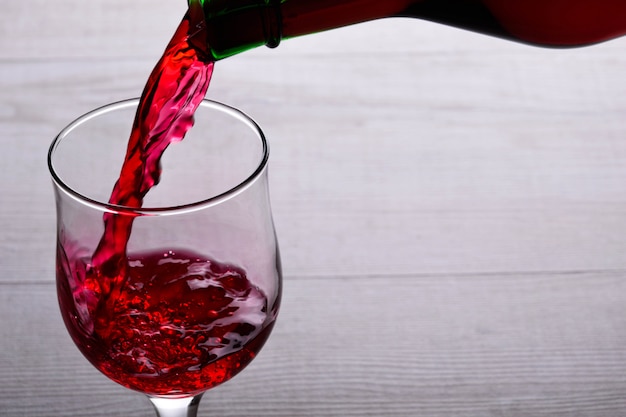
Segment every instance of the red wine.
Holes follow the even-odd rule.
[[[153,395],[191,395],[200,393],[231,378],[245,367],[262,347],[271,331],[276,313],[263,292],[249,282],[244,271],[234,266],[222,264],[188,251],[170,251],[133,254],[127,257],[128,266],[123,283],[116,289],[114,297],[108,297],[89,258],[66,247],[65,253],[58,253],[57,274],[59,300],[64,319],[75,343],[93,365],[111,379],[129,388]]]
[[[249,281],[244,270],[186,250],[163,250],[148,253],[128,254],[127,248],[134,217],[107,212],[103,219],[105,231],[94,254],[87,253],[70,242],[59,241],[57,255],[57,284],[59,301],[66,326],[79,349],[98,369],[111,379],[129,388],[153,395],[181,396],[198,394],[229,379],[243,369],[259,351],[272,329],[278,306],[278,299],[269,307],[266,295]],[[212,75],[213,61],[207,49],[204,18],[198,4],[194,1],[148,80],[139,104],[119,178],[113,189],[109,203],[139,209],[147,192],[160,181],[160,161],[162,154],[171,143],[181,140],[193,124],[193,114],[205,95]]]
[[[193,126],[193,114],[203,99],[208,88],[213,70],[213,62],[208,53],[207,46],[204,40],[206,27],[202,13],[197,3],[193,2],[168,45],[163,55],[151,73],[142,94],[131,132],[126,154],[119,178],[113,189],[109,203],[129,207],[140,208],[147,192],[159,182],[161,172],[160,161],[162,154],[171,143],[182,140],[185,134]],[[113,280],[123,275],[125,248],[131,232],[133,218],[129,216],[117,216],[111,212],[104,215],[105,231],[99,246],[93,256],[93,262],[103,273]]]
[[[387,17],[409,17],[432,21],[525,43],[554,47],[565,47],[587,45],[626,35],[626,3],[622,0],[381,0],[208,0],[203,2],[204,13],[207,21],[206,42],[214,59],[221,59],[260,45],[277,46],[280,40]]]

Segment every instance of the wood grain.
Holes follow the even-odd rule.
[[[548,274],[384,276],[365,280],[355,277],[288,279],[279,324],[261,355],[239,377],[206,395],[201,415],[254,416],[394,416],[423,415],[482,416],[486,415],[603,416],[607,409],[618,410],[625,406],[622,393],[626,386],[626,352],[622,349],[626,336],[623,314],[623,294],[626,284],[621,273]],[[139,395],[126,392],[92,369],[69,341],[56,314],[53,285],[13,285],[10,299],[3,295],[1,317],[13,320],[29,317],[28,322],[13,332],[10,343],[4,343],[4,353],[14,359],[4,366],[4,374],[13,381],[0,400],[0,407],[10,415],[63,415],[67,416],[146,415],[147,404]],[[15,403],[14,397],[27,397],[28,404]],[[33,346],[33,333],[45,344]],[[48,322],[36,317],[54,317]]]
[[[626,181],[626,39],[575,50],[541,50],[423,22],[398,19],[375,22],[286,42],[274,51],[264,47],[218,63],[209,97],[242,108],[262,125],[271,143],[271,193],[285,271],[284,303],[279,322],[263,353],[239,377],[204,396],[201,416],[277,416],[616,417],[626,408]],[[138,95],[147,76],[184,11],[184,1],[21,1],[11,0],[0,6],[0,193],[0,416],[154,416],[147,400],[108,381],[84,360],[65,332],[57,310],[54,286],[54,204],[45,161],[47,148],[54,135],[74,117],[104,103]]]

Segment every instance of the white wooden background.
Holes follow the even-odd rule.
[[[366,24],[285,42],[276,50],[262,48],[218,63],[209,97],[242,108],[263,126],[271,143],[271,182],[274,213],[283,255],[285,278],[284,305],[277,328],[260,356],[240,376],[204,396],[199,415],[226,417],[418,416],[422,417],[623,416],[626,409],[626,38],[586,49],[546,51],[423,22],[397,19]],[[184,0],[3,0],[0,6],[0,360],[0,415],[14,417],[123,417],[154,416],[146,399],[105,379],[83,359],[66,334],[57,311],[53,276],[54,204],[45,162],[47,148],[55,133],[75,117],[101,104],[137,95],[184,11]]]

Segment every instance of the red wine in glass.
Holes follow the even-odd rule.
[[[280,264],[267,193],[267,146],[263,134],[255,123],[236,110],[203,100],[211,78],[214,63],[208,54],[202,11],[193,3],[150,77],[139,102],[116,103],[79,118],[59,135],[51,147],[49,161],[57,198],[57,283],[59,302],[65,323],[76,345],[93,365],[112,380],[157,399],[184,399],[179,413],[191,413],[189,406],[205,391],[231,378],[247,366],[264,344],[273,326],[280,302],[281,282]],[[218,119],[229,118],[229,123],[201,138],[209,142],[231,126],[243,125],[247,133],[230,134],[227,148],[218,155],[230,164],[229,169],[205,173],[214,163],[200,164],[196,180],[185,180],[174,191],[199,188],[206,182],[225,182],[222,192],[174,206],[144,207],[144,198],[161,179],[161,159],[166,148],[186,136],[198,112]],[[108,201],[91,198],[89,186],[74,186],[97,172],[64,168],[80,166],[88,158],[83,151],[71,150],[75,140],[89,140],[106,151],[107,132],[99,145],[99,121],[130,107],[137,108],[121,171]],[[99,235],[89,231],[95,226],[105,229]],[[158,413],[161,402],[153,401]],[[196,139],[190,146],[202,146]]]
[[[59,301],[71,335],[76,344],[93,365],[111,379],[129,388],[152,395],[197,395],[231,378],[248,364],[264,344],[273,326],[271,307],[265,294],[247,279],[245,271],[235,266],[226,265],[185,250],[163,252],[153,251],[129,256],[125,278],[115,292],[115,296],[106,299],[89,259],[71,256],[72,266],[58,262],[58,287]],[[80,276],[74,271],[85,271],[85,276]]]

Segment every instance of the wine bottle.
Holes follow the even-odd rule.
[[[605,41],[626,34],[626,0],[621,0],[199,0],[202,4],[208,29],[207,35],[213,58],[218,60],[261,45],[277,47],[281,40],[372,20],[390,17],[409,17],[432,21],[489,35],[540,46],[553,47],[570,47],[587,45]]]

